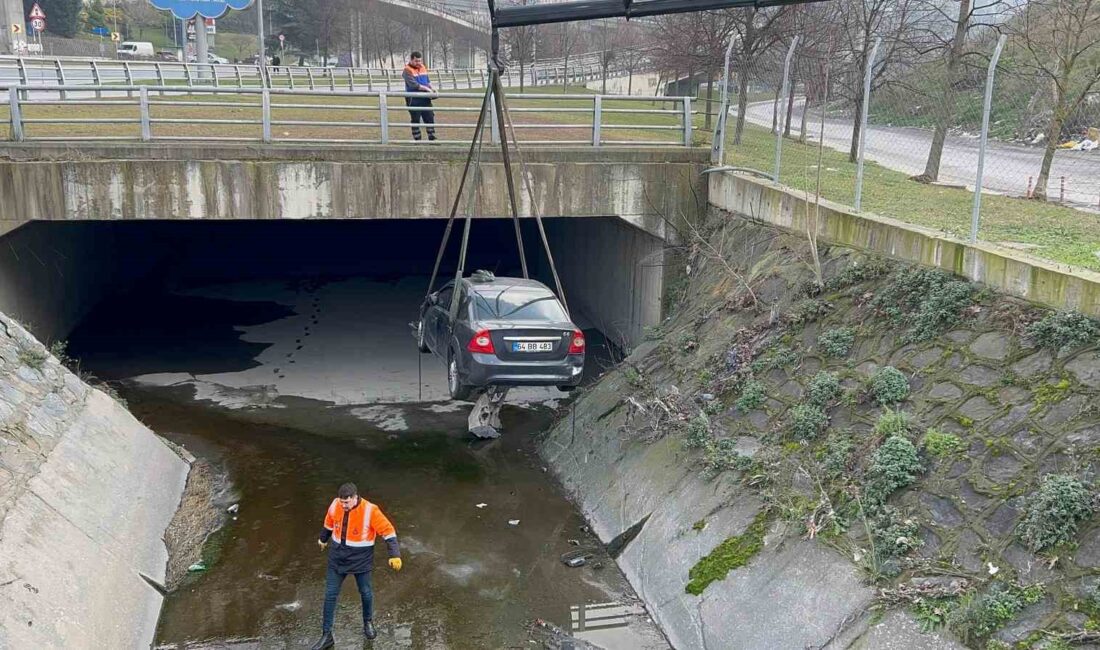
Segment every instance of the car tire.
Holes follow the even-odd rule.
[[[426,345],[425,338],[424,324],[422,319],[418,321],[416,338],[418,351],[423,354],[430,353],[430,348]]]
[[[447,374],[449,394],[453,400],[467,401],[471,396],[473,391],[473,387],[461,383],[458,373],[457,362],[453,350],[448,355]]]

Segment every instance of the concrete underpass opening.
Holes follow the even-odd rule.
[[[70,338],[70,350],[79,357],[84,349],[100,358],[86,359],[108,378],[151,377],[160,384],[183,380],[172,373],[194,371],[196,349],[207,351],[198,364],[209,383],[241,390],[262,385],[267,392],[347,403],[445,399],[445,387],[429,356],[418,362],[408,324],[416,318],[445,225],[444,219],[348,221],[218,221],[32,222],[5,236],[0,251],[0,310],[24,322],[44,343]],[[664,242],[614,217],[545,219],[547,232],[574,320],[584,329],[597,331],[618,349],[636,344],[646,326],[660,322]],[[499,275],[520,275],[512,221],[505,219],[477,219],[472,225],[467,270],[488,269]],[[532,277],[554,286],[534,221],[522,221],[525,248]],[[461,225],[458,221],[441,269],[441,282],[455,273]]]

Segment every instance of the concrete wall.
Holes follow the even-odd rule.
[[[901,259],[943,269],[1008,294],[1059,309],[1073,309],[1100,317],[1100,274],[1028,257],[1020,253],[981,242],[974,244],[951,238],[937,231],[865,213],[857,214],[849,207],[822,200],[818,230],[820,241],[877,252]],[[710,174],[708,200],[711,205],[734,214],[746,216],[802,234],[806,232],[806,208],[804,199],[791,189],[752,177],[727,172]]]
[[[593,324],[611,340],[624,347],[633,347],[643,340],[645,327],[660,323],[663,286],[664,241],[652,235],[616,219],[591,219],[548,224],[548,237],[552,250],[558,251],[562,258],[556,260],[570,309]]]
[[[148,648],[153,640],[162,598],[157,588],[165,579],[167,552],[162,537],[183,492],[189,466],[114,400],[91,388],[46,355],[44,348],[16,323],[0,313],[0,648]]]
[[[341,219],[426,218],[448,216],[458,185],[467,151],[458,147],[396,146],[327,146],[322,150],[300,146],[215,146],[159,144],[73,147],[27,145],[0,147],[0,233],[32,220],[147,219]],[[696,209],[696,200],[704,191],[700,175],[709,152],[690,148],[546,148],[524,147],[541,214],[573,217],[617,215],[658,236],[663,235],[663,216]],[[484,215],[508,215],[505,177],[498,153],[484,154]],[[522,192],[521,209],[523,216],[533,215],[532,203]]]
[[[63,339],[98,302],[112,293],[131,287],[153,268],[160,255],[169,250],[163,246],[150,246],[147,236],[140,245],[136,244],[134,224],[112,223],[33,223],[5,235],[0,242],[0,311],[21,322],[40,340],[48,343]]]

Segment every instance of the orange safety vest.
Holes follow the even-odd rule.
[[[338,499],[333,500],[325,515],[324,528],[333,532],[333,540],[349,547],[373,547],[377,535],[382,535],[383,539],[389,540],[396,537],[396,529],[377,506],[360,497],[355,507],[348,511],[347,530],[343,529],[345,509]]]

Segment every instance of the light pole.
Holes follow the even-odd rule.
[[[258,65],[260,66],[262,79],[266,80],[266,64],[265,45],[264,22],[263,0],[257,0],[258,44]]]

